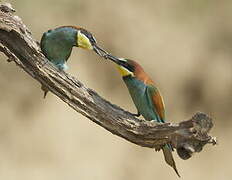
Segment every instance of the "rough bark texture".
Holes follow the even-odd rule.
[[[171,143],[175,149],[176,148],[179,155],[182,159],[188,159],[195,152],[199,152],[202,150],[203,146],[209,143],[216,144],[216,139],[208,135],[208,134],[213,125],[212,120],[209,116],[203,113],[196,113],[193,117],[188,120],[175,124],[170,123],[160,124],[149,122],[135,118],[128,112],[102,98],[94,91],[84,86],[80,81],[66,73],[58,70],[45,58],[41,52],[37,42],[32,37],[30,32],[19,17],[13,14],[14,13],[14,9],[8,5],[0,5],[0,51],[4,53],[8,58],[8,61],[13,61],[33,78],[42,84],[76,111],[80,113],[91,120],[112,133],[140,146],[152,148],[159,150],[165,143]]]

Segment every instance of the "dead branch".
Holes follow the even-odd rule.
[[[171,143],[175,149],[176,148],[179,155],[182,159],[188,159],[192,153],[201,151],[204,145],[209,143],[216,144],[216,139],[208,135],[208,134],[213,125],[211,118],[207,115],[203,113],[196,113],[193,117],[186,121],[183,121],[177,124],[169,123],[161,124],[157,124],[138,119],[134,117],[128,112],[102,98],[94,91],[86,87],[78,80],[65,72],[61,72],[57,69],[45,58],[41,52],[37,42],[32,37],[30,32],[19,17],[13,14],[15,10],[7,4],[0,6],[0,51],[4,53],[8,58],[8,61],[13,61],[33,78],[48,88],[48,89],[72,108],[86,117],[112,133],[140,146],[158,149],[167,143]]]

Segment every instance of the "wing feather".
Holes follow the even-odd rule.
[[[163,99],[157,88],[152,85],[148,85],[146,90],[146,94],[151,106],[152,106],[151,108],[153,109],[155,114],[156,114],[157,120],[159,122],[163,122],[164,124],[165,120],[165,108],[164,104]]]

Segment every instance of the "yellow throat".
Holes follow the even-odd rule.
[[[134,76],[133,72],[130,71],[122,66],[118,65],[117,64],[117,68],[119,72],[122,77],[129,76],[129,75]]]
[[[93,48],[93,47],[89,39],[82,33],[80,32],[82,31],[78,31],[77,38],[77,43],[78,47],[80,47],[86,49],[92,50]]]

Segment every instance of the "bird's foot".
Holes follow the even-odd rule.
[[[133,116],[138,117],[141,115],[138,111],[137,113],[129,113]]]

